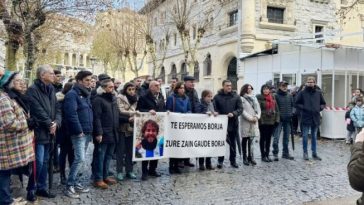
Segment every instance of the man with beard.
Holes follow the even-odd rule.
[[[151,81],[149,85],[149,89],[145,95],[140,97],[140,98],[137,105],[137,109],[141,112],[148,112],[153,115],[155,115],[157,111],[158,112],[165,112],[166,108],[164,98],[162,94],[160,92],[160,86],[159,82],[155,81]],[[161,175],[160,174],[156,172],[157,164],[158,164],[158,160],[151,160],[149,161],[143,161],[142,164],[142,180],[147,180],[149,174],[149,176],[159,177]],[[148,170],[148,166],[149,164],[149,168]]]
[[[142,155],[142,156],[147,158],[150,157],[160,156],[159,148],[158,150],[157,148],[156,150],[158,141],[157,136],[159,132],[159,126],[155,121],[151,120],[147,120],[144,124],[141,131],[142,133],[142,140],[139,146],[138,146],[140,150],[139,151]]]

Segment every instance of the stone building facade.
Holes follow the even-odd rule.
[[[334,31],[338,26],[335,13],[337,8],[337,4],[336,0],[302,0],[300,1],[290,0],[191,0],[192,6],[191,14],[203,13],[208,9],[213,9],[215,13],[213,18],[207,20],[211,22],[202,40],[197,53],[198,65],[199,70],[195,72],[188,71],[190,75],[195,75],[198,79],[197,89],[210,88],[215,92],[221,87],[221,83],[224,79],[228,79],[232,80],[235,88],[240,88],[244,81],[243,70],[238,68],[240,68],[238,59],[243,56],[266,50],[271,48],[271,42],[278,39],[309,38],[321,37],[313,33]],[[176,1],[166,0],[150,0],[149,4],[153,3],[155,4],[147,15],[153,19],[155,36],[163,36],[161,27],[169,26],[171,33],[171,41],[161,74],[167,80],[173,75],[177,75],[186,68],[180,42],[180,38],[171,19],[170,10],[171,12]],[[210,8],[214,1],[222,3],[220,8]],[[190,22],[189,26],[193,26],[194,22]],[[316,43],[326,43],[321,40]],[[157,39],[157,42],[164,39]],[[189,32],[193,32],[192,28]]]

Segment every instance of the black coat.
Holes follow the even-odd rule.
[[[28,96],[29,104],[31,108],[30,110],[30,114],[35,121],[36,125],[34,130],[36,142],[38,144],[46,144],[50,142],[50,136],[49,129],[53,121],[56,122],[58,129],[61,125],[62,117],[61,112],[61,108],[56,98],[53,85],[46,86],[44,83],[37,79],[31,87],[27,91],[26,95]]]
[[[200,107],[200,102],[198,96],[198,95],[195,89],[190,90],[186,89],[186,94],[189,98],[191,106],[191,112],[194,113],[200,113],[201,111],[199,110],[201,106]]]
[[[292,95],[287,92],[284,92],[279,89],[275,95],[275,98],[279,109],[280,117],[280,121],[290,121],[292,117],[294,103]]]
[[[213,101],[214,103],[215,111],[219,113],[220,114],[224,114],[233,113],[234,117],[230,118],[228,118],[228,131],[232,131],[236,129],[238,129],[239,124],[238,117],[242,114],[243,110],[242,101],[239,95],[237,95],[234,91],[229,93],[224,93],[221,89],[214,97]]]
[[[163,95],[161,94],[158,95],[158,99],[157,100],[149,90],[145,95],[141,96],[138,101],[137,108],[140,112],[149,112],[150,110],[154,110],[157,112],[164,112],[166,111],[166,107]]]
[[[59,84],[53,84],[54,90],[55,88],[55,93],[61,92],[63,90],[63,86],[60,82]]]
[[[320,123],[320,111],[321,111],[325,108],[326,104],[321,91],[315,88],[311,88],[307,87],[299,93],[296,99],[296,106],[301,112],[301,120],[302,124],[307,125],[314,125],[318,126]]]
[[[94,99],[92,103],[93,112],[94,118],[94,131],[93,133],[95,137],[101,135],[102,137],[102,143],[115,143],[118,138],[119,118],[119,112],[117,104],[116,97],[114,93],[104,93],[102,88],[100,86],[97,90],[97,94]]]

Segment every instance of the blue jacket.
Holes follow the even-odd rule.
[[[364,127],[364,106],[358,107],[357,105],[353,108],[352,109],[350,113],[350,117],[353,122],[354,122],[354,126],[357,127]]]
[[[166,106],[167,110],[172,111],[170,112],[185,113],[191,113],[191,105],[188,97],[187,96],[183,97],[181,97],[175,94],[173,94],[167,98]]]
[[[65,117],[64,118],[67,122],[68,127],[70,135],[78,135],[82,133],[87,134],[92,134],[93,130],[93,114],[92,107],[90,99],[90,92],[76,83],[71,90],[66,94],[63,105]]]

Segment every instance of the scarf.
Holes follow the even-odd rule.
[[[137,102],[137,95],[132,96],[127,94],[125,95],[130,105],[132,105]]]
[[[141,143],[143,148],[146,150],[154,150],[156,148],[157,144],[157,139],[154,139],[152,143],[150,143],[145,139],[143,139]]]
[[[271,94],[267,94],[269,95],[264,95],[265,101],[265,107],[267,111],[267,113],[273,113],[275,109],[275,103]]]
[[[21,106],[24,111],[24,112],[28,114],[30,110],[29,103],[28,105],[28,100],[26,95],[19,92],[13,89],[6,90],[6,91],[11,99],[13,99]]]
[[[244,94],[244,96],[243,96],[250,104],[253,108],[256,113],[258,113],[257,105],[254,99],[254,96],[252,95]]]

